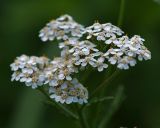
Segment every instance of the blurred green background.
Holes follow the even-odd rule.
[[[58,55],[57,43],[42,43],[38,37],[39,30],[49,21],[53,18],[55,18],[63,14],[68,14],[74,17],[76,21],[87,26],[97,20],[101,23],[110,22],[116,25],[119,12],[120,0],[1,0],[0,7],[0,62],[0,128],[71,128],[75,128],[75,126],[70,119],[66,118],[55,109],[42,103],[43,98],[39,93],[16,82],[10,82],[11,74],[9,65],[13,62],[14,58],[23,54],[40,56],[44,54],[52,57]],[[138,34],[146,39],[145,45],[147,46],[152,53],[152,60],[150,61],[138,63],[135,67],[128,71],[124,71],[125,77],[120,83],[125,84],[125,90],[126,98],[125,100],[112,119],[110,128],[118,128],[121,126],[125,126],[129,128],[136,126],[139,128],[160,128],[160,1],[156,0],[126,0],[124,19],[122,29],[129,35]]]

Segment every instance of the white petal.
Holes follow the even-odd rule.
[[[68,81],[72,80],[72,77],[71,76],[66,76],[66,80],[70,80]]]
[[[109,66],[107,64],[103,64],[103,67],[106,68]]]
[[[73,97],[68,97],[66,100],[66,104],[69,104],[73,102]]]
[[[61,81],[62,80],[65,78],[64,74],[59,74],[58,77]]]
[[[103,66],[99,66],[98,69],[99,72],[103,71]]]

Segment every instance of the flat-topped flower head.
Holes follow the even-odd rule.
[[[96,47],[96,45],[91,42],[87,40],[84,41],[82,41],[75,43],[77,44],[74,44],[72,48],[69,50],[70,54],[72,54],[75,66],[76,65],[81,65],[83,67],[87,66],[87,64],[90,64],[91,66],[95,65],[96,61],[95,57],[99,55],[95,53],[98,53],[99,51]]]
[[[139,36],[138,35],[134,35],[133,37],[129,39],[128,37],[128,41],[125,41],[125,43],[123,43],[122,47],[119,48],[125,53],[125,55],[132,57],[134,57],[136,60],[137,56],[139,60],[143,60],[143,59],[147,60],[151,59],[151,52],[144,46],[144,42],[145,40]]]
[[[70,56],[67,51],[68,51],[68,49],[64,49],[61,54],[61,57],[54,58],[54,60],[50,62],[50,64],[46,69],[45,67],[44,73],[46,78],[46,82],[44,83],[49,83],[50,86],[57,86],[61,83],[66,80],[69,81],[73,80],[72,79],[72,76],[73,74],[78,72],[78,71],[77,67],[75,67],[73,62],[71,57],[70,59]]]
[[[61,16],[55,20],[50,21],[52,22],[47,23],[47,24],[40,32],[39,36],[41,39],[41,40],[45,42],[45,41],[50,40],[48,41],[53,41],[54,39],[61,40],[67,40],[71,37],[75,37],[78,38],[82,37],[82,36],[84,32],[84,27],[76,22],[75,22],[71,16],[67,15],[63,15]]]
[[[88,35],[87,38],[88,39],[92,38],[93,37],[97,37],[95,38],[99,41],[105,41],[110,38],[114,38],[118,36],[121,36],[123,33],[123,31],[119,28],[115,26],[110,23],[101,24],[99,23],[94,23],[93,25],[86,28],[86,34]]]
[[[80,104],[87,103],[88,96],[88,92],[86,88],[80,83],[78,81],[75,77],[72,81],[65,81],[59,85],[54,87],[50,87],[49,91],[50,95],[50,97],[56,101],[57,102],[69,104],[74,103],[78,103]]]
[[[33,88],[37,88],[39,86],[43,85],[45,80],[45,75],[44,77],[43,69],[48,65],[49,61],[49,59],[45,57],[37,57],[33,56],[29,57],[25,55],[23,55],[19,57],[18,56],[14,63],[11,64],[11,69],[14,73],[12,75],[12,81],[16,80],[17,81],[23,82],[27,85],[25,86],[31,86]]]
[[[131,38],[130,38],[127,36],[123,36],[119,38],[118,38],[110,43],[111,45],[112,43],[113,48],[108,49],[108,50],[104,55],[110,64],[114,65],[117,64],[117,67],[121,69],[129,69],[129,66],[135,66],[137,62],[136,63],[137,57],[140,61],[144,59],[146,60],[151,59],[151,53],[144,45],[144,39],[137,35],[136,35]]]

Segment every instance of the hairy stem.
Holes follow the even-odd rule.
[[[51,106],[55,106],[60,109],[64,111],[63,112],[67,115],[68,115],[73,118],[77,120],[78,118],[79,120],[79,117],[67,108],[63,105],[52,101],[48,94],[46,92],[43,88],[39,88],[38,90],[45,95],[48,100],[48,104],[53,105]]]
[[[122,26],[124,14],[125,4],[125,0],[121,0],[120,9],[119,13],[118,22],[117,24],[120,28]]]

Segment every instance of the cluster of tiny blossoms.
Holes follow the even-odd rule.
[[[48,65],[49,59],[45,57],[37,57],[33,56],[29,57],[25,55],[23,55],[21,56],[16,58],[16,60],[9,66],[11,66],[11,70],[15,72],[12,75],[12,80],[11,78],[12,82],[14,80],[18,81],[23,82],[27,85],[25,86],[30,86],[34,89],[38,87],[38,86],[42,86],[43,85],[45,81],[45,77],[44,74],[43,69]]]
[[[40,31],[39,36],[43,42],[49,41],[53,41],[55,40],[59,41],[59,47],[61,51],[61,55],[51,60],[45,57],[37,57],[33,56],[29,57],[25,55],[18,57],[17,58],[14,63],[11,64],[11,70],[14,72],[12,76],[12,81],[14,80],[24,82],[27,86],[31,86],[32,88],[36,88],[43,85],[49,85],[48,90],[51,98],[57,102],[69,104],[72,103],[78,103],[80,104],[87,103],[88,95],[88,90],[75,78],[75,74],[81,69],[85,70],[88,65],[96,69],[100,72],[107,68],[110,64],[112,65],[116,65],[117,68],[126,70],[133,66],[137,65],[137,60],[141,61],[151,59],[151,53],[144,45],[144,39],[137,35],[130,38],[124,34],[124,33],[119,27],[115,26],[110,23],[101,24],[99,23],[95,23],[89,27],[85,27],[81,25],[74,21],[72,17],[68,15],[64,15],[50,22]]]
[[[84,27],[73,20],[71,16],[67,15],[65,15],[60,17],[55,20],[53,20],[46,25],[47,26],[43,28],[40,32],[39,37],[41,37],[42,41],[47,41],[47,40],[51,41],[55,39],[60,40],[67,40],[71,37],[69,36],[78,37],[82,37],[84,31]]]
[[[71,104],[69,103],[74,103],[78,102],[80,104],[87,103],[88,96],[88,92],[86,88],[80,83],[78,81],[75,77],[74,79],[73,79],[70,81],[65,81],[59,86],[54,87],[50,87],[49,92],[51,94],[51,98],[55,99],[55,101],[62,103]]]

